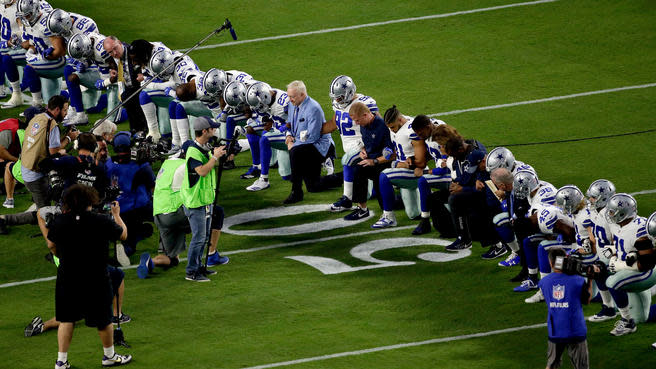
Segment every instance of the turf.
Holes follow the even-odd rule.
[[[379,260],[412,261],[416,264],[327,275],[289,256],[317,256],[334,259],[352,267],[372,265],[350,255],[351,249],[366,241],[410,237],[410,229],[350,236],[368,230],[373,220],[345,228],[288,236],[238,236],[224,232],[218,247],[232,258],[207,285],[185,282],[183,267],[158,272],[147,280],[138,280],[133,269],[127,270],[125,310],[134,320],[123,327],[132,349],[119,349],[135,356],[132,366],[142,368],[232,368],[253,366],[384,346],[478,333],[544,323],[547,314],[543,304],[527,305],[508,280],[517,270],[504,270],[479,257],[485,251],[475,243],[470,257],[442,263],[420,260],[418,254],[444,251],[441,246],[422,245],[381,251],[372,255]],[[330,118],[329,83],[339,73],[352,76],[360,91],[375,98],[382,111],[395,103],[405,114],[430,114],[656,82],[656,3],[649,1],[559,1],[551,3],[194,51],[192,57],[204,71],[212,67],[243,70],[281,89],[293,79],[302,79]],[[584,190],[596,178],[610,178],[623,193],[653,189],[654,133],[540,145],[520,144],[614,135],[654,129],[656,90],[652,87],[497,109],[437,116],[488,146],[508,145],[518,159],[535,166],[541,178],[559,186],[572,182]],[[229,17],[242,40],[503,5],[505,1],[387,1],[329,2],[275,1],[135,2],[118,0],[110,8],[105,1],[52,1],[52,5],[94,17],[101,31],[128,41],[138,38],[161,41],[174,48],[189,48]],[[289,367],[318,368],[522,368],[546,365],[546,328],[535,329],[297,364]],[[37,314],[47,318],[54,314],[54,280],[0,289],[0,351],[13,368],[31,368],[52,365],[57,348],[55,331],[24,339],[21,330]],[[617,338],[609,336],[613,321],[588,325],[591,366],[597,368],[649,368],[656,360],[648,345],[656,339],[656,326],[642,323],[634,335]],[[47,250],[35,227],[23,226],[0,238],[0,284],[56,275],[53,266],[42,259]],[[250,153],[237,156],[238,169],[224,173],[219,201],[229,216],[252,210],[280,206],[291,186],[271,170],[271,188],[253,195],[243,189],[253,181],[238,178],[249,167]],[[96,332],[79,325],[68,357],[76,368],[99,366],[100,348]],[[263,229],[335,219],[336,214],[316,212],[241,224],[234,229]],[[342,195],[339,189],[306,195],[303,204],[330,204]],[[642,217],[656,211],[656,193],[636,195]],[[156,240],[154,236],[139,245],[139,252],[156,253]],[[400,227],[415,225],[401,210],[396,212]],[[16,197],[17,210],[30,206],[25,193]],[[0,118],[18,115],[19,109],[0,110]],[[220,35],[208,43],[228,42],[228,35]],[[584,308],[587,316],[596,313],[598,304]],[[256,247],[288,246],[249,252]],[[372,200],[371,208],[380,215],[378,205]],[[340,153],[340,138],[334,135]],[[423,238],[438,238],[437,232]]]

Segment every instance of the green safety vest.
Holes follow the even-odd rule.
[[[185,164],[185,159],[169,159],[163,162],[157,176],[153,196],[153,215],[155,215],[175,212],[182,204],[182,198],[179,190],[175,192],[172,188],[172,185],[175,172],[181,166]]]
[[[195,185],[190,188],[190,185],[188,169],[188,162],[190,158],[200,161],[204,166],[209,160],[209,154],[203,154],[200,150],[193,146],[191,146],[187,149],[185,165],[187,173],[184,177],[181,192],[183,204],[188,208],[197,208],[203,206],[212,204],[215,198],[216,178],[216,170],[214,167],[205,177],[201,176]]]
[[[17,162],[13,165],[12,170],[12,174],[15,179],[22,184],[24,184],[22,177],[21,163],[21,159],[19,158]],[[22,147],[23,140],[25,135],[25,131],[24,129],[20,129],[15,133],[17,133],[21,147]]]

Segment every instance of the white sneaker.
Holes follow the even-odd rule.
[[[268,180],[264,180],[261,176],[250,186],[249,186],[245,188],[249,191],[258,191],[266,189],[270,187],[270,184]]]
[[[6,199],[3,204],[3,207],[13,209],[14,207],[14,199],[12,198],[6,198]]]
[[[67,360],[66,362],[56,361],[55,365],[55,369],[68,369],[71,367],[69,362]]]
[[[390,216],[383,214],[379,220],[370,227],[372,228],[386,228],[396,226],[397,224],[395,217],[392,212],[392,215]]]
[[[632,319],[628,319],[622,318],[615,323],[614,329],[610,331],[610,334],[616,336],[620,336],[636,332],[637,328],[635,321]]]
[[[537,303],[545,300],[541,290],[538,290],[534,295],[526,299],[525,298],[525,303]]]
[[[119,263],[120,263],[122,267],[126,267],[130,266],[130,260],[125,251],[125,247],[120,242],[116,244],[116,257]]]
[[[127,364],[132,360],[132,356],[130,355],[121,355],[117,353],[115,353],[113,357],[109,358],[103,355],[102,364],[102,366],[106,367],[113,366],[118,366]]]
[[[12,97],[7,102],[3,103],[2,102],[1,108],[4,109],[9,109],[18,107],[22,105],[23,105],[23,100],[21,95],[19,94],[12,94]]]
[[[32,212],[37,210],[37,207],[35,203],[31,203],[33,204],[24,211],[27,212]]]

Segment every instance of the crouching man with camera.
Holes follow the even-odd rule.
[[[549,253],[549,259],[553,272],[540,280],[538,284],[544,296],[548,310],[548,360],[546,368],[550,369],[560,367],[562,354],[567,348],[573,368],[584,369],[589,368],[589,360],[587,344],[587,329],[581,304],[588,304],[591,298],[591,278],[586,282],[585,278],[579,275],[563,273],[562,267],[565,256],[565,251],[561,249],[552,249]]]

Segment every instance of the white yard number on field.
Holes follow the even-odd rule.
[[[376,252],[388,249],[428,245],[446,246],[452,242],[440,239],[416,238],[394,238],[369,241],[361,244],[351,249],[350,254],[354,257],[358,259],[371,264],[363,266],[350,266],[340,261],[330,258],[314,256],[289,256],[287,258],[299,261],[317,269],[324,274],[335,274],[380,268],[400,266],[414,265],[415,261],[389,261],[377,259],[372,255]],[[466,257],[472,253],[469,249],[452,252],[429,252],[416,255],[420,259],[435,262],[446,262]]]

